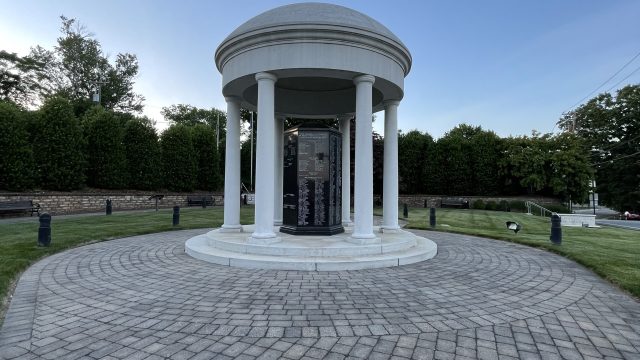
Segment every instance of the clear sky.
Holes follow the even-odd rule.
[[[385,25],[401,39],[413,54],[413,67],[405,82],[405,97],[399,109],[399,127],[404,131],[418,129],[439,137],[456,125],[466,123],[493,130],[501,136],[530,134],[533,129],[549,133],[563,112],[594,90],[640,51],[640,0],[466,0],[448,1],[370,0],[330,1],[363,12]],[[138,56],[141,71],[135,89],[146,97],[145,113],[156,120],[160,128],[166,127],[160,114],[161,107],[184,102],[199,107],[227,108],[221,93],[221,77],[214,66],[213,55],[217,46],[235,28],[250,18],[274,7],[291,3],[293,1],[263,0],[206,1],[202,0],[116,0],[102,1],[80,0],[0,0],[0,49],[25,55],[34,44],[52,48],[59,34],[60,15],[76,18],[94,33],[107,53],[130,52]],[[639,57],[600,91],[606,90],[640,66]],[[640,82],[640,69],[620,85]],[[382,134],[382,120],[373,125]]]

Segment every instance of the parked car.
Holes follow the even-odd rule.
[[[625,219],[628,220],[640,220],[640,214],[635,214],[631,213],[628,211],[627,210],[624,214]]]

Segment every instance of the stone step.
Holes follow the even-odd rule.
[[[416,239],[409,237],[409,238],[389,240],[383,240],[378,244],[358,245],[346,242],[343,237],[326,237],[304,236],[293,237],[289,236],[283,237],[281,241],[277,243],[268,245],[252,244],[247,243],[243,237],[231,237],[222,238],[216,234],[215,230],[207,235],[210,246],[217,249],[233,252],[260,255],[293,256],[317,256],[321,257],[342,256],[353,256],[383,254],[410,249],[412,247],[416,246]]]
[[[382,243],[387,245],[390,250],[395,238],[400,245],[399,250],[373,254],[352,254],[338,253],[323,250],[322,242],[327,243],[327,241],[316,238],[317,246],[300,247],[294,248],[296,255],[284,254],[261,254],[241,252],[218,248],[211,246],[212,237],[220,244],[220,237],[244,239],[251,233],[234,233],[230,237],[229,233],[216,233],[212,232],[189,239],[185,244],[185,252],[194,258],[221,265],[249,268],[289,270],[325,271],[356,270],[374,268],[398,266],[414,263],[433,258],[437,253],[437,245],[432,241],[405,231],[401,231],[392,235],[386,234],[381,236]],[[344,242],[344,235],[341,240],[332,238],[333,245],[356,248],[357,246]],[[279,243],[264,246],[270,247],[284,243],[295,243],[295,240],[288,238]],[[412,242],[416,245],[409,247],[405,245]],[[309,251],[304,253],[304,247]]]

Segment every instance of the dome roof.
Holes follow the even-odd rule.
[[[399,38],[388,29],[377,21],[357,11],[338,5],[322,3],[314,3],[300,3],[282,6],[265,12],[252,18],[240,26],[229,35],[223,42],[224,43],[235,37],[258,30],[264,30],[271,28],[280,26],[311,25],[324,25],[351,28],[367,31],[387,38],[397,43],[406,48]]]

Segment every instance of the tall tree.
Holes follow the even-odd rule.
[[[198,108],[191,105],[183,104],[176,104],[168,107],[163,107],[161,113],[165,119],[173,123],[186,125],[207,124],[215,130],[220,129],[219,139],[223,140],[226,135],[226,113],[218,109],[214,108],[208,109]]]
[[[589,182],[593,177],[593,172],[588,153],[583,144],[581,139],[570,133],[563,133],[551,139],[551,146],[552,148],[549,160],[548,173],[548,178],[549,186],[552,190],[554,194],[559,196],[565,201],[571,201],[579,203],[584,203],[590,190]]]
[[[92,97],[96,91],[100,90],[100,104],[106,109],[129,113],[142,112],[144,97],[134,92],[133,88],[139,69],[137,56],[127,53],[117,53],[113,64],[104,53],[100,42],[75,19],[61,16],[62,25],[60,30],[62,34],[57,40],[57,46],[52,50],[47,50],[39,46],[33,48],[28,58],[42,65],[41,76],[43,80],[42,87],[47,90],[40,94],[45,97],[49,93],[54,93],[65,97],[71,100],[76,110],[76,114],[80,115],[91,107]]]
[[[21,57],[14,53],[10,53],[0,49],[0,101],[9,101],[24,106],[32,105],[36,103],[38,93],[48,94],[48,89],[41,85],[48,80],[43,70],[44,63],[37,61],[29,56]]]
[[[529,194],[535,193],[545,188],[548,182],[547,171],[548,153],[547,144],[549,140],[549,135],[539,136],[539,134],[533,134],[532,138],[524,136],[515,138],[509,138],[505,143],[505,151],[503,156],[500,161],[501,175],[505,177],[508,181],[513,181],[523,188],[527,189]]]
[[[611,206],[621,211],[627,210],[640,211],[640,84],[626,86],[616,92],[615,97],[608,93],[600,94],[574,110],[566,114],[559,120],[558,125],[564,130],[573,132],[583,140],[591,152],[591,160],[595,168],[597,188],[601,203]]]

